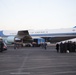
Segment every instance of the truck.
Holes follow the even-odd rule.
[[[41,46],[41,44],[45,42],[45,39],[43,38],[34,38],[32,43],[33,47],[37,47]]]

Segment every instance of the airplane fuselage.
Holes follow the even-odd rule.
[[[67,39],[76,38],[76,28],[61,28],[61,29],[50,29],[48,30],[48,29],[45,29],[45,30],[28,30],[30,36],[33,38],[33,37],[40,37],[46,39],[46,40],[51,40],[52,43],[54,39],[56,41],[60,40],[61,41],[61,38],[62,40],[65,40],[67,38]],[[18,31],[13,30],[11,31],[11,30],[4,30],[4,31],[2,30],[2,31],[0,31],[0,36],[3,37],[7,36],[8,37],[8,36],[14,36],[17,35],[17,33]],[[63,39],[62,38],[63,38]]]

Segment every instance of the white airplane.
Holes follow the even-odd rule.
[[[51,29],[47,30],[49,29],[41,30],[25,30],[15,31],[5,30],[1,30],[0,33],[0,38],[1,36],[4,40],[5,39],[6,42],[14,42],[15,38],[23,39],[24,42],[32,39],[33,38],[37,37],[38,38],[43,38],[47,41],[54,42],[58,42],[69,39],[76,38],[76,28],[63,28],[59,29]]]

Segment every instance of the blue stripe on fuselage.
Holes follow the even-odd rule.
[[[63,35],[67,35],[65,36],[72,35],[70,36],[74,35],[75,37],[76,33],[52,33],[54,34],[50,33],[52,34],[29,34],[32,36],[52,36]]]

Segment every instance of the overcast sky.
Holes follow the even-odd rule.
[[[0,30],[19,30],[26,29],[24,30],[29,29],[51,29],[66,28],[74,27],[76,24],[76,0],[0,0]]]

